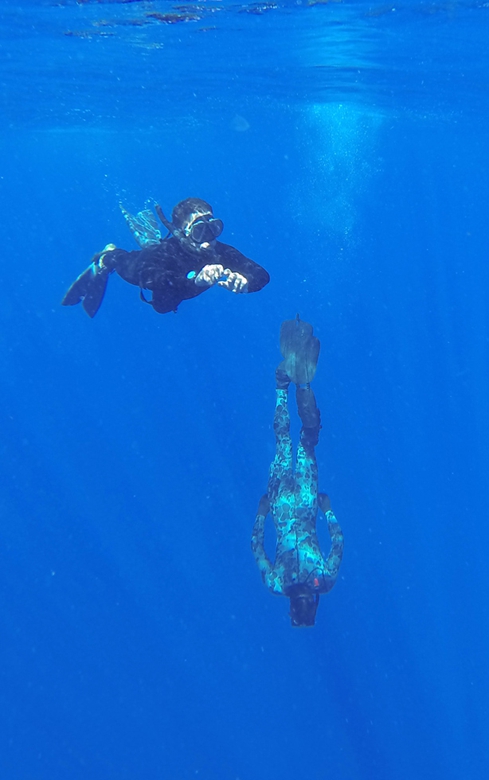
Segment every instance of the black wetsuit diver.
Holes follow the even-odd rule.
[[[282,352],[285,359],[276,370],[276,402],[274,420],[274,430],[276,438],[276,455],[271,465],[267,492],[260,501],[252,533],[252,550],[265,583],[272,593],[290,597],[290,618],[293,626],[313,626],[320,594],[328,592],[335,584],[343,553],[343,537],[341,529],[331,508],[328,496],[318,492],[318,473],[315,451],[319,436],[320,416],[313,392],[309,385],[314,375],[319,351],[319,342],[312,334],[312,326],[298,320],[283,322],[281,337]],[[302,423],[294,473],[288,401],[288,389],[292,380],[297,384],[296,392],[298,411]],[[322,554],[316,532],[318,506],[325,515],[331,540],[331,549],[326,559]],[[274,563],[269,560],[264,547],[265,520],[268,513],[272,515],[277,537]]]
[[[231,246],[216,241],[223,229],[222,221],[214,217],[211,206],[199,198],[188,198],[176,205],[172,213],[172,222],[167,221],[158,205],[154,208],[169,234],[167,238],[162,237],[158,223],[151,210],[145,209],[135,217],[122,209],[131,231],[142,249],[128,252],[109,243],[103,251],[95,255],[88,269],[75,280],[62,300],[62,305],[75,305],[81,302],[89,317],[94,317],[102,303],[109,275],[114,271],[126,281],[139,287],[142,299],[153,306],[157,313],[175,312],[182,300],[194,298],[216,283],[235,293],[257,292],[269,282],[269,276],[266,270]],[[144,298],[142,290],[152,291],[152,301]]]

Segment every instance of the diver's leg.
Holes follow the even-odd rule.
[[[276,400],[273,425],[276,439],[276,453],[270,468],[268,488],[268,495],[272,505],[276,500],[285,477],[292,477],[292,443],[290,435],[290,416],[288,406],[288,389],[290,380],[280,366],[276,372]]]
[[[155,312],[163,314],[172,312],[176,312],[181,299],[172,292],[172,288],[157,288],[152,290],[152,300],[150,301],[142,296],[143,300],[147,303],[151,304]]]
[[[317,508],[318,474],[317,463],[315,453],[315,447],[318,443],[320,426],[320,413],[312,390],[307,384],[306,388],[297,387],[296,393],[298,412],[303,424],[300,434],[300,439],[297,452],[295,477],[300,496],[299,501],[302,508],[311,507],[315,513]]]

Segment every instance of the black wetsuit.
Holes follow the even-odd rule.
[[[257,292],[269,282],[269,275],[265,269],[245,256],[233,247],[218,241],[214,242],[212,249],[193,252],[184,248],[176,238],[170,237],[157,244],[135,251],[126,251],[122,249],[116,249],[105,254],[103,261],[109,271],[115,271],[126,281],[143,289],[152,290],[152,304],[156,312],[161,313],[176,311],[182,300],[191,299],[203,293],[208,287],[195,285],[195,277],[207,264],[221,264],[224,268],[243,275],[248,281],[247,293]]]

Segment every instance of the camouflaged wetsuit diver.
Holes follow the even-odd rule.
[[[278,368],[277,373],[276,402],[274,420],[274,430],[276,438],[276,455],[271,465],[267,492],[260,501],[252,533],[252,550],[266,586],[275,594],[290,596],[292,588],[300,583],[308,586],[315,594],[326,593],[334,586],[343,554],[343,537],[341,529],[331,508],[328,496],[318,492],[318,473],[315,450],[319,435],[320,418],[312,389],[308,386],[297,389],[298,412],[303,424],[297,451],[295,473],[293,469],[293,453],[290,432],[290,416],[288,406],[288,383]],[[316,532],[318,506],[325,515],[331,540],[331,549],[326,559],[322,554]],[[277,536],[275,561],[271,563],[264,549],[265,520],[268,513],[272,516]]]

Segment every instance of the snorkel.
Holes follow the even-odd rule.
[[[180,241],[182,237],[182,232],[171,223],[165,216],[160,205],[155,203],[155,210],[157,215],[164,226],[168,231],[172,235]]]

